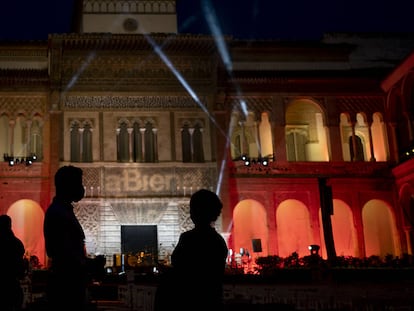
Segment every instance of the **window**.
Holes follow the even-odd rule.
[[[362,141],[360,137],[356,135],[354,136],[355,140],[355,147],[356,151],[354,153],[354,149],[353,138],[351,135],[349,138],[350,154],[352,162],[353,161],[364,161],[364,150]]]
[[[123,162],[129,162],[129,140],[128,127],[126,123],[122,122],[118,130],[117,140],[118,144],[118,161]]]
[[[157,130],[154,126],[154,122],[150,120],[146,122],[144,127],[140,126],[140,121],[135,121],[131,124],[128,120],[125,119],[119,122],[119,127],[117,130],[117,158],[119,162],[145,162],[152,163],[158,161],[157,134]]]
[[[156,135],[157,131],[153,126],[154,125],[150,122],[145,123],[144,141],[145,139],[144,146],[144,156],[145,162],[156,162],[157,158],[156,151],[157,151],[156,147],[157,137]]]
[[[92,124],[90,121],[85,121],[81,122],[77,120],[73,120],[71,124],[70,131],[70,162],[93,162],[92,141],[92,131],[93,133]]]
[[[201,163],[205,160],[204,156],[203,139],[203,130],[200,124],[197,122],[193,128],[187,123],[185,123],[181,130],[182,146],[182,160],[184,163],[188,163],[192,162],[197,163]]]
[[[287,129],[286,141],[287,149],[287,161],[306,161],[306,152],[305,148],[307,141],[307,128],[292,127],[292,128]]]

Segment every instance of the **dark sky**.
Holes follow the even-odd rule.
[[[414,20],[413,15],[414,1],[408,0],[282,0],[177,0],[178,29],[180,33],[195,33],[210,34],[205,18],[206,8],[216,16],[223,34],[242,39],[275,39],[312,40],[321,38],[325,32],[414,32]],[[69,33],[74,0],[8,0],[1,3],[0,18],[0,40],[46,40],[49,33]]]

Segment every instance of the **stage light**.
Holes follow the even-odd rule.
[[[308,248],[310,252],[311,255],[318,255],[318,254],[320,247],[319,245],[313,244],[311,245],[309,245]]]
[[[261,161],[262,165],[264,166],[268,166],[269,162],[267,158],[263,158]]]
[[[14,166],[18,164],[24,164],[27,166],[28,166],[32,165],[37,158],[38,157],[34,154],[29,155],[31,156],[26,157],[22,157],[20,158],[7,155],[9,154],[4,154],[4,161],[9,163],[9,166]]]

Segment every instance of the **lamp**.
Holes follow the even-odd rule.
[[[262,158],[261,162],[263,166],[268,166],[269,163],[268,158],[264,157],[266,158]]]
[[[32,165],[35,160],[36,162],[37,157],[36,155],[32,153],[30,156],[24,157],[18,157],[10,156],[6,153],[3,155],[4,161],[9,163],[9,166],[13,166],[19,164],[24,164],[27,166],[28,166]]]
[[[315,244],[311,244],[313,245],[309,245],[308,248],[310,250],[310,254],[313,255],[318,255],[318,254],[320,248],[320,246]]]
[[[251,163],[250,158],[249,159],[246,155],[242,155],[241,158],[242,162],[243,161],[245,166],[250,166]]]

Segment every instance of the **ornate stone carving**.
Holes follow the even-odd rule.
[[[115,110],[138,109],[146,110],[163,109],[195,109],[199,108],[198,104],[189,96],[68,96],[64,103],[63,109],[68,110]],[[202,101],[206,102],[205,97]]]
[[[34,116],[35,115],[39,115],[43,116],[45,114],[46,104],[46,96],[36,96],[30,95],[32,96],[4,96],[0,97],[0,111],[7,111],[10,117],[15,117],[17,113],[22,114],[28,117]]]

